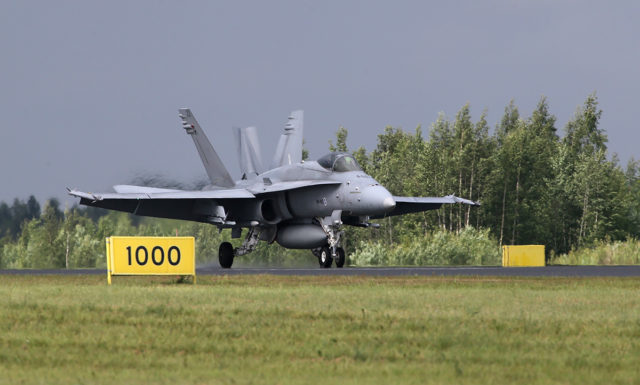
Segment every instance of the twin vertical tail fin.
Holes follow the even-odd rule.
[[[303,124],[303,110],[298,110],[292,112],[285,126],[285,129],[278,143],[274,157],[271,164],[271,168],[275,168],[289,164],[300,163],[302,160]]]
[[[241,179],[252,179],[264,171],[262,164],[262,160],[259,142],[256,129],[255,127],[249,127],[241,128],[235,127],[234,130],[236,141],[236,147],[239,158],[241,171],[243,174]]]
[[[234,187],[235,183],[189,108],[180,108],[179,113],[183,127],[192,138],[212,185],[222,187]],[[292,111],[285,126],[284,132],[280,138],[270,169],[302,162],[303,122],[303,110]],[[237,149],[240,159],[240,166],[243,173],[243,179],[251,179],[265,171],[262,164],[260,148],[257,133],[255,127],[235,128]]]
[[[199,154],[206,171],[210,180],[213,185],[223,187],[232,187],[236,185],[200,126],[189,108],[180,108],[179,113],[183,127],[192,138]]]

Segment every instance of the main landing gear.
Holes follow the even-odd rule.
[[[222,268],[229,268],[232,266],[234,258],[234,251],[232,246],[230,242],[222,242],[219,247],[219,263]]]
[[[251,227],[241,246],[235,249],[234,250],[230,242],[224,242],[219,245],[219,263],[221,267],[226,269],[231,268],[235,256],[239,256],[247,254],[254,250],[259,242],[260,230],[258,227]]]
[[[317,257],[321,268],[330,268],[334,262],[337,268],[342,268],[345,263],[345,252],[343,248],[339,246],[341,237],[343,233],[340,229],[339,213],[335,215],[338,219],[333,218],[333,215],[325,220],[318,218],[317,224],[321,227],[327,237],[325,246],[312,249],[313,254]],[[234,249],[230,242],[224,242],[219,245],[219,263],[222,268],[226,269],[231,268],[235,257],[247,254],[255,249],[263,234],[262,240],[266,238],[272,241],[275,237],[275,227],[272,235],[267,228],[256,226],[250,228],[242,244],[238,247]],[[232,234],[232,238],[238,238],[241,234],[240,229],[236,232],[234,227]]]

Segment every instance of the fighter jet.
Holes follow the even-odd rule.
[[[222,268],[231,268],[235,257],[252,252],[260,241],[276,242],[287,249],[310,249],[318,259],[320,267],[329,268],[334,263],[339,269],[345,265],[345,252],[341,246],[342,226],[380,227],[370,220],[410,213],[438,209],[444,204],[463,204],[477,206],[476,202],[451,195],[443,197],[408,197],[394,196],[384,187],[361,169],[354,157],[347,153],[332,152],[314,161],[302,160],[303,111],[293,111],[289,117],[268,170],[264,171],[255,127],[236,129],[235,134],[242,175],[240,180],[233,180],[189,108],[183,108],[178,110],[184,130],[193,140],[211,184],[201,190],[193,191],[126,185],[114,185],[115,193],[88,193],[70,189],[68,194],[80,198],[80,204],[131,213],[136,215],[186,220],[208,223],[223,229],[231,229],[232,238],[240,238],[245,227],[248,231],[241,245],[235,249],[228,241],[219,245],[219,263]]]

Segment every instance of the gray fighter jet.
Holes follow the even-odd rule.
[[[116,193],[87,193],[69,189],[69,194],[80,198],[83,205],[128,212],[136,215],[178,219],[210,223],[221,229],[230,228],[234,239],[241,237],[243,227],[249,229],[242,244],[234,249],[228,241],[219,246],[219,262],[222,268],[230,268],[235,256],[241,256],[254,250],[259,241],[277,242],[285,248],[310,249],[318,259],[321,267],[330,268],[334,260],[337,267],[344,267],[345,253],[341,245],[342,226],[379,227],[372,219],[437,209],[443,204],[459,203],[475,206],[479,203],[449,195],[445,197],[404,197],[394,196],[373,178],[362,171],[355,159],[348,153],[330,153],[314,161],[302,161],[303,111],[293,111],[285,127],[269,169],[263,169],[255,127],[236,129],[236,141],[242,174],[240,181],[233,180],[190,110],[185,108],[178,111],[186,133],[192,137],[211,183],[202,190],[192,191],[125,185],[114,186]]]

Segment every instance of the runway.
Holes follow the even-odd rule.
[[[569,277],[640,277],[640,266],[559,266],[537,267],[515,267],[487,266],[461,267],[356,267],[339,269],[335,268],[330,269],[310,268],[299,269],[291,268],[254,268],[222,269],[216,266],[199,268],[196,274],[209,275],[236,275],[259,274],[316,276],[321,275],[344,276],[511,276],[515,277],[519,276],[540,277],[546,276]]]
[[[329,269],[313,268],[239,268],[223,269],[216,265],[198,267],[196,271],[196,275],[265,275],[304,276],[373,276],[378,277],[411,276],[493,276],[516,277],[640,277],[640,265],[626,266],[558,266],[536,267],[511,267],[489,266],[459,267],[348,267],[340,269],[334,268]],[[73,270],[55,269],[21,269],[19,270],[0,270],[0,275],[88,275],[106,274],[106,269],[77,269]]]

